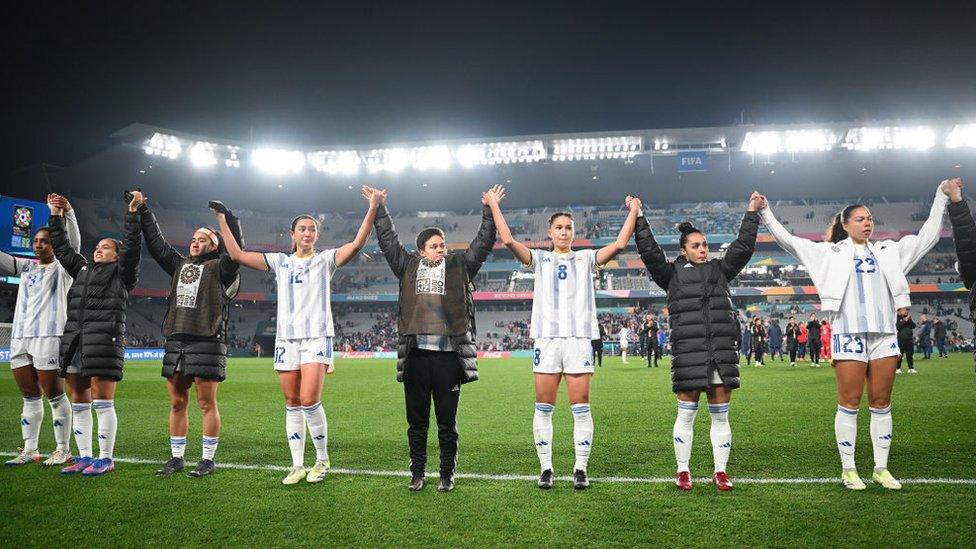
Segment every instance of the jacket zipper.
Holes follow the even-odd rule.
[[[78,347],[78,352],[81,352],[82,364],[82,368],[84,359],[83,344],[84,323],[87,309],[87,290],[94,267],[86,268],[87,274],[83,285],[82,294],[82,306],[79,319],[78,334],[79,334]]]
[[[707,277],[703,282],[702,311],[704,321],[706,342],[707,346],[706,353],[707,375],[708,384],[710,383],[713,376],[714,362],[712,350],[712,344],[711,323],[708,308],[710,301],[710,290]]]

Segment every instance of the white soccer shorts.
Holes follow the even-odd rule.
[[[333,343],[333,337],[322,337],[318,338],[284,339],[276,339],[273,358],[275,371],[293,371],[300,370],[301,364],[314,363],[322,363],[327,364],[327,372],[332,371],[334,362]]]
[[[590,339],[576,338],[537,338],[534,343],[533,366],[533,372],[548,374],[585,374],[594,372],[594,366],[592,357],[593,349]]]
[[[832,361],[853,360],[867,363],[873,360],[900,355],[896,334],[862,333],[851,334],[833,333],[831,340]]]
[[[10,359],[11,370],[26,366],[31,365],[37,370],[53,371],[59,369],[59,355],[60,337],[52,336],[48,337],[11,338]]]

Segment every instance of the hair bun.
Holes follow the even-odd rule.
[[[676,228],[679,232],[683,234],[687,234],[695,232],[698,232],[698,228],[697,230],[690,221],[686,221],[678,224]]]

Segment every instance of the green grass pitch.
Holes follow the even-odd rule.
[[[840,467],[833,437],[835,392],[832,368],[789,367],[776,360],[763,369],[742,367],[742,388],[734,393],[730,414],[734,443],[729,472],[737,487],[730,493],[719,493],[710,483],[698,481],[693,492],[679,493],[671,483],[598,480],[619,477],[651,479],[674,476],[671,431],[676,410],[667,367],[648,369],[634,356],[628,365],[609,357],[594,376],[591,399],[596,430],[589,472],[596,479],[589,490],[576,493],[565,479],[545,493],[530,480],[459,478],[454,493],[438,493],[431,484],[421,493],[408,493],[406,477],[335,473],[318,485],[281,486],[278,470],[218,468],[223,464],[290,466],[284,431],[283,400],[269,359],[233,359],[219,395],[223,425],[215,475],[203,479],[154,477],[158,464],[117,463],[115,472],[101,478],[60,477],[57,471],[34,465],[2,469],[0,538],[5,546],[455,546],[459,545],[554,546],[976,546],[976,484],[906,484],[901,492],[888,492],[870,482],[866,492],[848,492],[838,483]],[[919,376],[899,375],[893,399],[894,435],[890,469],[900,479],[976,479],[976,376],[970,354],[953,354],[951,359],[919,361]],[[337,374],[326,379],[323,400],[328,419],[332,467],[358,471],[407,471],[407,447],[402,388],[394,379],[394,360],[339,360]],[[459,414],[460,474],[537,475],[538,466],[532,441],[533,386],[529,359],[480,360],[481,380],[463,387]],[[116,457],[162,461],[169,457],[166,390],[156,362],[130,362],[115,401],[120,419]],[[5,363],[0,369],[0,447],[10,453],[18,448],[21,400]],[[572,418],[563,389],[555,414],[554,462],[557,476],[572,473]],[[703,405],[696,425],[692,469],[695,479],[711,475],[708,410]],[[866,402],[860,414],[857,460],[862,477],[869,480],[872,463]],[[194,463],[200,456],[200,415],[192,406],[187,460]],[[54,443],[47,404],[40,451],[50,451]],[[748,479],[824,479],[831,482],[761,484]],[[429,453],[431,465],[437,463],[436,428],[431,428]],[[307,466],[314,460],[313,448],[307,444]]]

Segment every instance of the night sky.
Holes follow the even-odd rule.
[[[545,133],[727,125],[739,122],[776,123],[976,115],[976,8],[973,3],[914,3],[915,11],[817,2],[750,7],[748,2],[727,3],[713,8],[704,3],[675,2],[660,8],[649,2],[536,3],[458,2],[444,5],[397,3],[274,3],[276,7],[244,7],[243,2],[204,8],[195,3],[134,3],[120,8],[44,7],[24,2],[5,10],[3,26],[4,135],[0,166],[5,181],[14,170],[43,162],[67,167],[108,145],[110,133],[136,121],[216,137],[286,145],[331,145]]]

